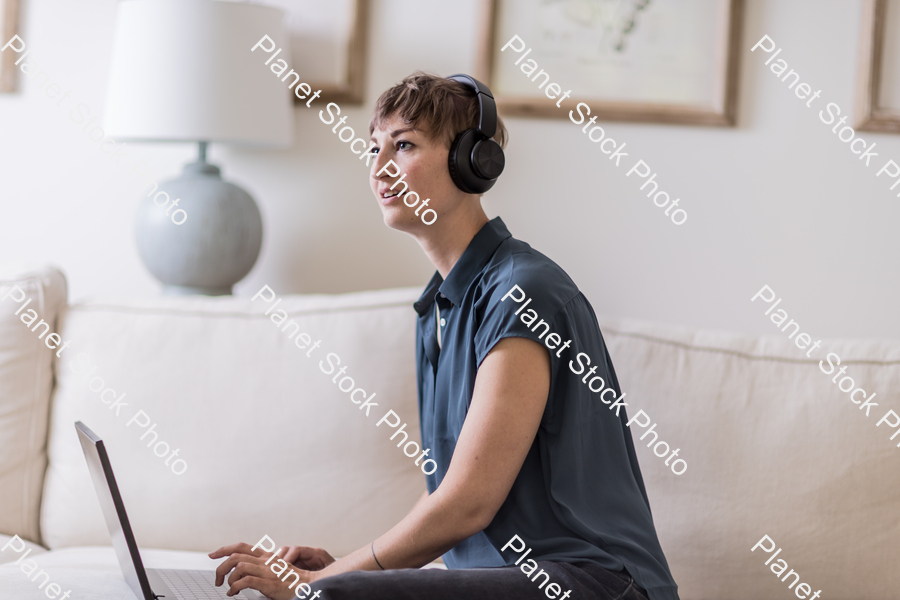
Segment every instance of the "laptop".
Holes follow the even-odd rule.
[[[236,598],[254,600],[266,597],[254,590],[244,590],[234,596],[227,597],[228,584],[215,588],[215,571],[168,569],[145,569],[137,546],[103,441],[79,420],[75,425],[102,510],[110,533],[117,558],[125,580],[139,600],[155,600],[162,598],[169,600],[221,599]]]

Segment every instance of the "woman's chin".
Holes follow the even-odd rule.
[[[386,226],[392,229],[405,232],[408,232],[416,228],[416,225],[419,220],[415,215],[413,210],[403,206],[392,206],[382,207],[383,219]]]

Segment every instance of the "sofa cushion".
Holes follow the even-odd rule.
[[[18,540],[13,536],[0,534],[0,564],[17,561],[22,553],[29,551],[28,558],[48,551],[39,545],[20,538]]]
[[[254,543],[267,534],[277,543],[321,546],[335,554],[347,554],[385,532],[404,516],[425,489],[425,475],[389,438],[393,431],[375,424],[389,409],[401,416],[412,439],[419,439],[414,356],[415,290],[393,290],[335,296],[287,296],[266,316],[273,303],[232,298],[174,298],[116,303],[89,302],[71,306],[63,329],[77,351],[61,358],[49,440],[49,459],[42,514],[45,545],[52,548],[110,543],[73,425],[79,419],[104,439],[138,543],[143,546],[207,552],[225,544],[241,541]],[[328,355],[337,356],[349,377],[377,404],[368,415],[319,366],[329,369]],[[271,320],[282,311],[320,347],[299,349],[297,327],[290,325],[286,334]]]
[[[751,600],[793,597],[792,576],[783,584],[770,568],[782,559],[823,597],[880,600],[895,598],[900,587],[896,545],[900,516],[897,488],[900,483],[900,438],[889,439],[897,430],[875,424],[891,409],[900,414],[900,342],[826,341],[809,358],[786,337],[765,337],[654,325],[626,320],[600,319],[601,326],[633,419],[642,408],[656,426],[651,434],[633,422],[631,430],[661,542],[683,599]],[[869,417],[819,369],[819,363],[830,351],[839,355],[848,375],[878,402]],[[646,444],[656,444],[655,433],[689,465],[683,475],[677,475]],[[764,563],[774,554],[752,549],[767,534],[782,551],[767,567]]]
[[[42,570],[50,576],[48,584],[55,583],[61,587],[61,594],[71,590],[70,599],[135,599],[133,594],[124,579],[112,547],[75,547],[44,553],[38,556],[30,554],[18,565],[10,564],[0,565],[0,600],[47,600],[46,592],[38,587],[46,578],[41,575],[33,582],[22,569],[28,559],[33,558],[39,569],[31,574],[32,579]],[[214,570],[221,561],[213,561],[204,554],[180,551],[144,549],[140,553],[145,568]]]
[[[46,464],[46,441],[49,404],[52,387],[55,352],[47,346],[48,329],[39,323],[41,319],[50,324],[50,333],[57,332],[58,313],[65,306],[67,292],[66,281],[62,273],[55,268],[0,268],[0,508],[0,532],[40,543],[39,516],[41,492]],[[39,317],[32,327],[38,327],[33,332],[22,320],[23,316],[30,321],[32,308]]]

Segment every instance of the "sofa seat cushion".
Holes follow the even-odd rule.
[[[70,589],[72,600],[92,598],[101,600],[114,599],[134,599],[133,594],[124,579],[112,547],[73,547],[53,551],[34,556],[34,561],[39,567],[30,575],[33,579],[42,569],[50,576],[49,583],[57,583],[64,593]],[[0,565],[0,600],[46,600],[47,594],[37,586],[46,579],[42,576],[33,582],[21,568],[32,555],[30,555],[18,565],[11,563]],[[146,568],[214,570],[221,561],[209,559],[204,553],[166,550],[146,549],[140,551]]]
[[[50,400],[53,383],[53,369],[56,352],[46,344],[51,335],[58,332],[58,316],[66,303],[66,280],[61,272],[53,268],[19,268],[5,267],[0,270],[0,532],[40,543],[39,514],[42,485],[47,462],[46,447]],[[30,328],[23,320],[34,321]],[[42,320],[50,325],[40,325]],[[51,339],[50,346],[56,343]]]
[[[116,303],[89,302],[70,306],[64,324],[66,338],[74,340],[71,355],[62,354],[51,422],[48,469],[42,511],[43,536],[49,549],[110,543],[73,423],[81,420],[104,440],[138,543],[143,546],[207,552],[232,542],[255,542],[268,534],[277,544],[321,546],[334,555],[347,554],[373,540],[402,519],[425,489],[425,474],[390,439],[391,429],[376,422],[390,409],[402,417],[411,440],[419,438],[414,352],[415,290],[392,290],[334,296],[288,296],[266,316],[273,303],[236,298],[166,298]],[[334,381],[335,375],[326,375],[330,357],[376,405],[367,416]],[[296,324],[283,333],[271,318],[283,310]],[[301,333],[322,344],[312,350],[296,346]]]
[[[21,542],[15,540],[14,536],[0,534],[0,564],[16,561],[20,557],[21,553],[30,550],[28,556],[32,556],[43,553],[48,551],[41,546],[20,538]],[[19,547],[25,547],[19,552]],[[4,546],[7,549],[3,550]]]

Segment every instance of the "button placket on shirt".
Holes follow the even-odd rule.
[[[440,319],[439,320],[440,327],[445,328],[450,317],[449,314],[453,306],[452,302],[445,296],[439,292],[435,301],[438,306]],[[444,330],[442,329],[442,335]]]
[[[438,300],[446,300],[446,297],[442,293],[438,292],[436,300],[436,305],[437,303],[439,311],[441,310],[441,304]],[[441,327],[446,327],[446,321],[445,315],[439,312],[440,320],[439,321]],[[446,306],[443,310],[448,310],[450,306]]]

